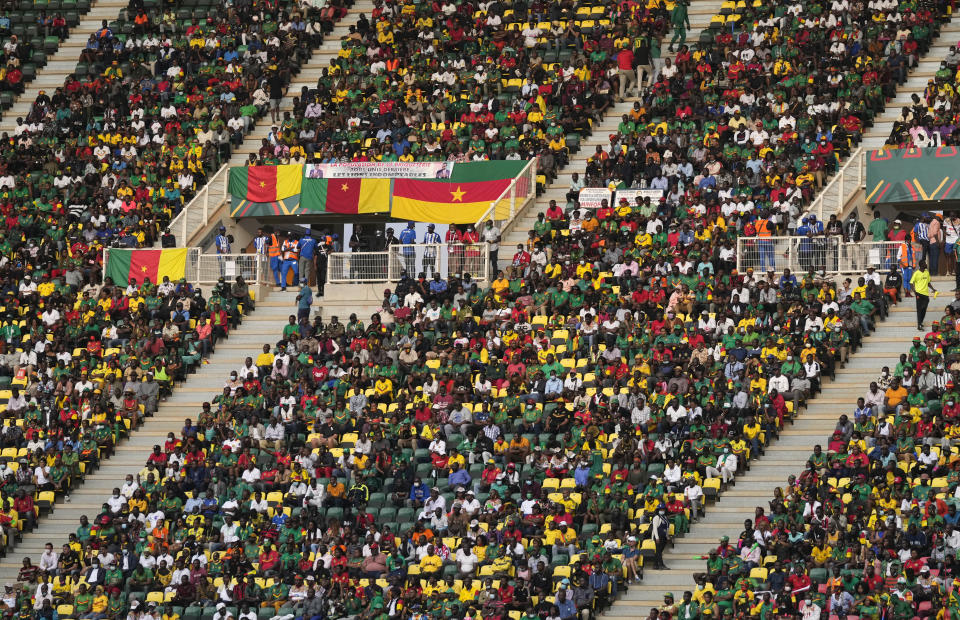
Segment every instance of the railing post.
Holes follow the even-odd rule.
[[[844,191],[844,184],[846,171],[846,167],[841,168],[838,181],[839,191],[840,199],[839,197],[837,208],[837,213],[838,217],[842,212],[845,206],[846,200],[846,195]]]
[[[207,224],[209,216],[209,184],[204,188],[203,205],[203,225]]]
[[[181,216],[181,230],[180,245],[186,245],[188,238],[188,225],[186,213]],[[185,205],[184,209],[188,208]]]
[[[395,247],[401,247],[399,246],[388,246],[386,250],[386,258],[388,267],[387,270],[387,280],[391,282],[398,281],[395,266],[394,253],[393,251]]]
[[[514,217],[516,212],[516,195],[517,191],[516,182],[516,178],[511,182],[510,189],[510,217],[511,221]]]
[[[858,187],[864,187],[864,175],[865,163],[866,151],[862,146],[858,150]]]

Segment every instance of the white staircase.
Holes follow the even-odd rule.
[[[0,582],[14,582],[24,557],[29,556],[36,564],[46,542],[52,542],[57,550],[78,527],[80,515],[86,515],[92,521],[113,489],[121,485],[127,474],[137,474],[144,466],[153,446],[164,442],[169,431],[179,437],[185,418],[196,419],[203,402],[209,402],[220,393],[231,371],[239,369],[247,356],[255,358],[261,352],[263,343],[273,345],[278,341],[291,310],[295,314],[294,295],[289,292],[269,297],[257,303],[256,311],[245,317],[242,324],[226,340],[219,343],[214,354],[184,383],[175,388],[171,397],[160,403],[157,413],[131,434],[129,439],[118,446],[113,456],[102,461],[100,469],[91,473],[72,493],[71,502],[58,501],[53,512],[39,519],[38,527],[32,532],[23,535],[23,539],[6,558],[0,559]]]
[[[324,69],[330,67],[330,61],[338,56],[342,39],[348,35],[350,26],[355,25],[360,14],[370,15],[374,8],[372,0],[357,0],[346,16],[337,23],[318,48],[314,48],[312,58],[300,68],[300,72],[292,78],[285,97],[280,102],[280,118],[287,112],[293,112],[293,97],[299,97],[302,87],[315,88]],[[229,204],[230,197],[225,179],[211,178],[204,190],[207,194],[204,199],[198,192],[198,198],[205,200],[209,206],[209,211],[201,206],[199,199],[192,201],[171,225],[171,230],[177,237],[178,247],[197,245],[213,224],[223,221],[228,213],[223,206]],[[245,166],[251,153],[257,152],[263,139],[267,137],[273,124],[269,115],[260,119],[241,145],[234,150],[226,166]],[[188,236],[183,239],[180,230],[188,230]],[[185,228],[179,217],[186,218]]]
[[[934,76],[950,47],[960,41],[960,20],[955,19],[941,27],[940,35],[933,43],[927,53],[918,61],[918,67],[910,73],[905,84],[898,88],[896,97],[889,102],[884,112],[875,118],[873,127],[869,128],[864,135],[863,146],[870,149],[877,149],[884,145],[893,128],[893,121],[899,114],[902,107],[911,105],[911,95],[916,94],[922,98],[926,85]]]
[[[16,98],[13,106],[2,114],[0,125],[0,132],[12,132],[16,125],[16,119],[27,115],[41,89],[51,95],[56,88],[62,86],[67,76],[73,73],[79,60],[80,55],[90,35],[100,27],[102,20],[114,21],[128,5],[127,0],[95,0],[86,14],[82,16],[79,23],[69,31],[69,35],[60,45],[56,53],[49,57],[45,66],[38,69],[36,78],[26,86],[23,94]]]
[[[789,475],[801,473],[815,443],[826,449],[827,440],[841,414],[851,415],[858,397],[862,395],[883,366],[894,367],[900,354],[908,351],[912,338],[917,335],[914,302],[909,298],[892,310],[890,315],[837,373],[836,380],[824,382],[822,393],[811,400],[807,409],[781,433],[780,439],[767,447],[765,455],[751,463],[751,470],[737,479],[735,485],[722,493],[718,502],[707,507],[706,517],[694,524],[684,537],[676,539],[674,547],[663,555],[668,570],[657,570],[647,567],[642,582],[632,586],[605,615],[621,617],[647,617],[651,607],[663,605],[663,592],[672,592],[679,600],[685,590],[694,590],[693,573],[705,571],[705,560],[699,559],[719,544],[720,537],[727,536],[734,542],[743,529],[744,520],[753,519],[756,506],[763,507],[769,514],[769,504],[775,487],[784,485]],[[943,309],[954,297],[949,294],[941,294],[936,300],[932,298],[926,321],[927,327],[941,316]],[[939,285],[945,292],[953,287],[944,279]]]
[[[567,165],[558,170],[557,177],[547,187],[544,193],[528,204],[526,208],[520,211],[505,231],[499,257],[500,267],[509,266],[516,244],[525,243],[539,213],[545,212],[551,200],[556,200],[561,207],[566,204],[566,197],[574,171],[583,179],[588,159],[594,154],[597,146],[606,147],[610,144],[609,135],[616,133],[623,115],[630,111],[636,98],[628,97],[624,100],[609,107],[601,120],[593,126],[591,135],[580,142],[580,151],[570,157]],[[693,0],[688,7],[688,15],[691,27],[687,32],[686,44],[691,47],[697,42],[702,31],[708,27],[712,18],[717,14],[722,3],[716,0]],[[667,51],[672,34],[671,30],[664,38],[661,44],[662,56],[673,58],[676,54]]]

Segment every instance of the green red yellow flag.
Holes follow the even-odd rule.
[[[396,219],[445,224],[473,223],[479,220],[490,207],[492,203],[498,200],[511,183],[511,178],[469,182],[454,182],[412,179],[398,179],[394,181],[391,215]],[[498,205],[498,214],[501,208],[509,209],[509,202],[505,200],[503,205]]]
[[[274,202],[285,199],[300,193],[303,179],[303,165],[265,165],[263,166],[235,167],[230,169],[229,192],[233,195],[243,197],[251,202],[260,203]]]
[[[346,214],[383,213],[390,211],[391,179],[387,178],[334,178],[330,179],[308,179],[303,183],[301,205],[308,205],[309,210],[315,212]]]
[[[142,284],[147,278],[153,283],[160,283],[165,275],[172,281],[177,281],[185,276],[188,249],[182,249],[145,250],[137,249],[110,249],[104,275],[118,285],[123,285],[133,281],[137,284]]]

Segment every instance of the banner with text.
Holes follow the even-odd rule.
[[[636,205],[636,198],[648,198],[652,201],[658,201],[663,195],[663,190],[659,189],[618,189],[616,192],[616,203],[619,204],[622,200],[626,200],[629,205]]]
[[[454,162],[438,161],[440,162],[359,162],[306,164],[305,169],[305,178],[310,179],[373,178],[441,179],[450,179],[453,173]]]
[[[584,188],[579,191],[578,200],[579,206],[582,208],[596,209],[601,208],[603,199],[607,201],[609,207],[612,194],[611,190],[604,188]]]

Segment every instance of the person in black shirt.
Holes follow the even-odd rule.
[[[897,302],[901,301],[901,293],[903,282],[903,278],[895,265],[892,265],[885,279],[884,286],[884,292],[891,296],[894,301]],[[960,288],[960,277],[958,277],[958,288]]]
[[[171,233],[169,229],[165,229],[165,230],[161,237],[161,248],[176,248],[176,237]]]

